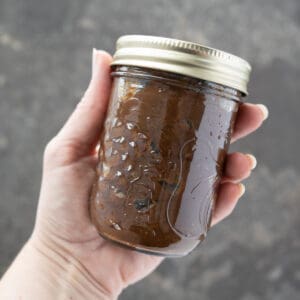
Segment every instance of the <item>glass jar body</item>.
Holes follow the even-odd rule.
[[[168,256],[182,256],[187,254],[204,239],[210,226],[223,166],[240,101],[242,96],[240,92],[214,83],[177,74],[140,67],[117,66],[112,70],[113,82],[111,97],[103,130],[100,138],[99,159],[97,170],[97,179],[94,185],[90,201],[90,213],[92,221],[101,236],[122,245],[147,253]]]

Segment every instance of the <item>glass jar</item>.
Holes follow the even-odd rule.
[[[165,38],[142,36],[125,36],[118,39],[117,48],[112,65],[113,86],[106,119],[100,140],[99,161],[97,169],[97,177],[90,200],[90,213],[92,221],[101,236],[122,245],[147,253],[166,256],[182,256],[187,254],[204,239],[209,229],[223,167],[240,101],[246,93],[246,86],[250,71],[250,65],[241,59],[226,53],[191,43]]]

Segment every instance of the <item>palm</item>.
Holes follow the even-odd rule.
[[[79,160],[80,161],[62,167],[58,169],[50,170],[45,172],[42,186],[38,220],[48,220],[47,223],[41,222],[42,226],[37,227],[42,236],[53,238],[58,245],[62,244],[76,260],[77,260],[88,270],[90,274],[108,290],[116,289],[110,285],[120,282],[122,286],[132,283],[145,276],[153,270],[160,262],[161,258],[131,251],[127,249],[118,247],[100,237],[90,220],[88,213],[88,200],[94,179],[95,161],[94,157],[90,156]],[[103,282],[103,268],[109,269],[113,278],[115,278],[114,283],[108,278],[107,282]],[[50,194],[43,191],[49,191],[49,190],[54,191]],[[57,202],[59,198],[60,203]]]

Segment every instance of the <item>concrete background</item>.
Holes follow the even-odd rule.
[[[125,291],[119,299],[154,299],[249,300],[264,299],[268,300],[299,299],[300,287],[300,243],[299,239],[300,221],[300,163],[299,156],[300,136],[299,132],[300,86],[300,0],[199,0],[174,1],[118,0],[106,1],[54,0],[50,1],[28,0],[0,0],[0,217],[0,273],[4,271],[32,230],[39,191],[42,155],[45,144],[59,129],[80,98],[88,82],[90,70],[90,59],[92,46],[113,52],[115,39],[123,34],[153,34],[193,40],[229,51],[248,59],[254,68],[250,89],[250,101],[266,104],[270,110],[270,118],[258,132],[235,145],[232,149],[256,154],[258,161],[258,166],[251,179],[246,181],[247,191],[231,218],[212,230],[204,244],[186,258],[166,260],[156,272],[141,282]]]

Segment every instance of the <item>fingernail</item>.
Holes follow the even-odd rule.
[[[250,161],[251,166],[251,170],[255,169],[255,168],[257,165],[257,161],[255,157],[256,156],[254,156],[251,154],[246,154],[247,157]]]
[[[267,107],[263,104],[257,104],[257,105],[260,109],[262,111],[264,118],[265,121],[268,117],[269,113],[269,112]]]
[[[245,191],[245,185],[241,183],[239,183],[240,191],[240,197],[242,197],[244,195]]]

